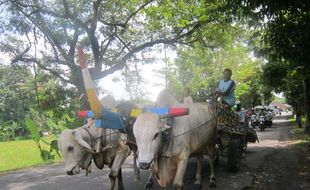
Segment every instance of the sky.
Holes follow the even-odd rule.
[[[143,65],[141,68],[141,75],[143,79],[143,83],[141,84],[141,88],[145,93],[146,96],[142,98],[148,100],[152,101],[155,101],[158,94],[161,90],[165,88],[165,79],[161,77],[159,77],[156,71],[157,70],[164,68],[165,66],[164,62],[158,62],[156,63],[152,63]],[[115,78],[120,78],[120,75],[121,71],[118,71],[113,74],[106,77],[100,80],[99,85],[100,87],[104,89],[104,91],[111,95],[117,100],[129,100],[129,96],[126,92],[125,89],[125,85],[123,81],[116,82],[112,79]]]
[[[165,55],[165,51],[157,51],[150,54],[156,58],[153,62],[146,64],[140,65],[139,68],[141,71],[140,73],[142,77],[143,82],[142,82],[140,87],[144,92],[145,96],[143,96],[143,99],[153,101],[155,101],[159,92],[165,88],[166,82],[164,76],[159,76],[158,71],[165,69],[166,65],[164,61]],[[100,88],[103,88],[104,92],[107,92],[107,94],[111,95],[117,100],[127,100],[131,99],[125,90],[125,84],[120,79],[118,83],[112,78],[120,78],[121,70],[113,74],[106,77],[100,80],[99,84]],[[173,63],[176,56],[176,52],[168,48],[166,53],[166,57],[169,63]]]

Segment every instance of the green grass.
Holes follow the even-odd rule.
[[[287,120],[291,122],[296,122],[296,119],[293,117],[292,117]],[[302,123],[304,124],[306,122],[306,118],[304,117],[302,117]]]
[[[55,160],[43,161],[40,155],[40,151],[36,144],[33,140],[22,140],[20,141],[19,141],[0,142],[0,172],[1,172],[20,169],[43,164],[60,161],[61,157],[60,159],[56,153],[55,155]],[[44,143],[41,143],[41,145],[45,150],[49,151],[49,146]],[[49,141],[55,139],[52,137],[43,138],[46,140]]]

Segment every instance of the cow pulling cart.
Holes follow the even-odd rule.
[[[87,94],[91,108],[93,116],[95,120],[95,126],[101,129],[106,128],[111,128],[119,131],[125,135],[124,141],[126,145],[127,141],[127,130],[124,124],[124,117],[120,114],[118,110],[114,111],[105,109],[102,105],[98,98],[89,73],[86,64],[82,62],[81,64],[83,77]],[[218,146],[223,153],[227,148],[230,156],[228,163],[233,168],[238,168],[239,161],[241,157],[240,151],[247,146],[242,146],[243,139],[247,137],[241,131],[237,131],[233,132],[228,130],[230,125],[226,125],[226,130],[225,127],[223,129],[219,127],[218,131]],[[148,110],[142,109],[138,110],[138,111],[134,109],[130,111],[130,118],[135,116],[131,114],[132,112],[136,114],[136,116],[143,111],[156,113],[160,117],[173,117],[180,116],[188,114],[188,109],[184,108],[177,108],[173,109],[165,108],[154,108]],[[97,140],[96,145],[96,153],[100,153],[102,149],[101,144],[103,143]],[[227,122],[230,118],[225,115],[224,111],[223,119]],[[79,60],[85,60],[81,56]],[[219,117],[219,126],[221,117]],[[83,54],[79,52],[79,56]],[[221,112],[221,109],[219,112],[219,116]],[[212,121],[214,117],[213,116]]]
[[[116,178],[118,179],[119,187],[123,187],[121,168],[125,160],[130,155],[130,148],[133,152],[134,158],[134,172],[135,180],[139,180],[140,178],[139,170],[136,164],[137,146],[134,139],[132,131],[132,125],[138,115],[142,112],[152,112],[156,114],[161,118],[170,118],[188,114],[188,109],[180,107],[170,108],[152,108],[138,109],[131,105],[123,107],[119,105],[114,108],[106,104],[110,101],[99,100],[91,77],[86,64],[82,48],[78,47],[78,54],[87,96],[91,110],[79,111],[78,116],[85,118],[91,118],[91,120],[85,125],[77,129],[78,131],[67,130],[66,132],[60,135],[60,141],[62,141],[62,152],[68,154],[66,158],[76,157],[73,160],[83,160],[82,154],[77,156],[73,154],[73,151],[67,152],[68,148],[73,149],[67,145],[74,144],[76,148],[88,156],[86,161],[87,167],[83,165],[82,169],[86,169],[90,172],[90,162],[93,160],[97,168],[102,169],[106,164],[110,169],[109,176],[111,183],[111,189],[114,189]],[[74,168],[71,167],[72,164],[68,162],[69,173],[75,174],[77,172],[71,172],[76,168],[80,168],[80,163],[74,163]]]
[[[145,112],[152,112],[158,114],[161,118],[170,117],[176,117],[189,114],[188,108],[179,107],[169,108],[142,108],[142,109],[135,107],[131,104],[121,104],[114,108],[113,109],[104,107],[98,97],[91,77],[86,64],[83,51],[81,47],[77,48],[85,87],[87,95],[91,110],[87,110],[81,111],[78,114],[79,117],[88,118],[93,118],[95,121],[95,127],[100,129],[100,133],[102,133],[102,129],[106,128],[114,130],[117,130],[123,134],[123,138],[126,143],[136,144],[132,138],[127,139],[128,135],[130,137],[132,136],[126,132],[131,129],[135,119],[140,113]],[[96,152],[99,153],[102,148],[100,140],[96,142]]]

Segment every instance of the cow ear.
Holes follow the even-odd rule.
[[[75,136],[77,141],[79,144],[80,145],[86,149],[86,151],[93,153],[95,153],[91,147],[82,137],[79,133],[75,132]]]

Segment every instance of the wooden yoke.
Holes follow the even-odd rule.
[[[84,83],[88,99],[91,109],[93,112],[95,119],[100,119],[98,118],[102,117],[102,113],[103,106],[97,95],[93,82],[86,64],[82,47],[78,47],[77,49],[79,58],[79,60],[82,72],[83,78]],[[102,143],[102,138],[99,138],[96,142],[95,148],[97,153],[101,151]],[[103,136],[104,130],[103,132],[103,128],[100,128],[99,130],[100,136]]]

